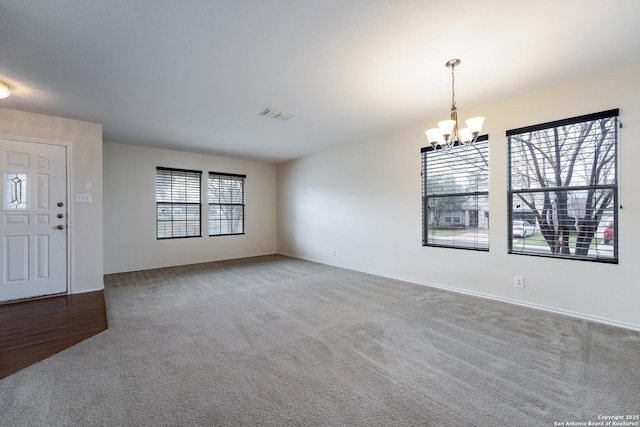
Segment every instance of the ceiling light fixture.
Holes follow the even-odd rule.
[[[0,99],[6,98],[10,96],[11,92],[10,93],[9,85],[3,81],[0,81]]]
[[[438,122],[438,128],[429,129],[425,132],[428,140],[434,149],[438,145],[449,148],[455,145],[471,143],[475,142],[482,128],[485,117],[474,117],[465,121],[467,127],[462,129],[458,129],[458,124],[457,109],[455,99],[455,67],[461,63],[461,59],[452,59],[446,62],[446,67],[451,68],[452,80],[452,98],[450,114],[450,120],[445,120]]]

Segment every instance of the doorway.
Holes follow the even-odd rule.
[[[478,220],[478,212],[474,210],[470,211],[469,212],[469,227],[472,228],[478,228],[479,225]]]
[[[31,142],[0,138],[0,204],[0,302],[64,293],[68,290],[67,261],[67,146],[50,143]]]

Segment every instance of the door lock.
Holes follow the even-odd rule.
[[[62,202],[58,202],[57,205],[59,207],[63,207],[64,205],[64,203]]]
[[[56,229],[57,228],[59,230],[63,230],[64,228],[64,226],[62,225],[57,225]]]

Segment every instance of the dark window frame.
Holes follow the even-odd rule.
[[[202,171],[164,167],[156,167],[156,240],[163,240],[202,237]],[[161,179],[168,179],[169,181],[169,193],[168,197],[164,198],[160,195],[161,189]],[[193,207],[197,207],[197,234],[188,232],[190,228],[189,223],[196,221],[196,215],[189,215],[189,211],[193,210]],[[181,189],[177,189],[174,195],[174,178],[181,177],[185,179],[185,186]],[[184,219],[176,219],[174,215],[175,209],[184,208]],[[166,230],[166,227],[161,227],[161,223],[170,224],[171,232],[169,236],[165,233],[161,236],[161,230]],[[184,223],[184,234],[181,233],[175,234],[175,226]],[[160,214],[169,209],[170,219],[162,219]],[[192,182],[197,175],[197,187],[187,182],[190,177]],[[197,194],[197,202],[193,201],[193,196]]]
[[[208,220],[209,230],[208,235],[211,237],[242,235],[246,234],[246,174],[239,174],[216,172],[211,171],[208,173],[207,184],[208,212]],[[217,201],[212,200],[211,187],[211,180],[217,178],[219,179],[224,177],[231,178],[241,183],[241,202],[234,201],[236,194],[229,194],[226,196],[231,198],[231,201],[221,202],[219,197]],[[216,207],[221,210],[230,210],[235,213],[239,210],[241,214],[240,222],[233,223],[239,218],[213,218],[212,211]],[[214,233],[212,225],[213,221],[220,221],[219,230],[226,229],[226,230],[233,229],[238,226],[242,229],[238,232],[220,232]],[[224,227],[222,225],[226,221],[232,221]]]
[[[489,193],[489,135],[480,135],[474,144],[463,145],[456,142],[453,147],[449,148],[438,146],[421,148],[422,202],[422,245],[429,247],[439,247],[480,251],[489,251],[489,221],[488,217]],[[455,184],[450,188],[446,186],[439,191],[435,191],[427,182],[429,175],[436,179],[446,179],[451,177],[436,174],[434,177],[429,169],[429,154],[440,150],[446,150],[441,153],[451,156],[451,161],[459,161],[462,165],[466,164],[478,171],[482,167],[485,171],[486,179],[481,186],[480,180],[476,180],[475,187],[456,191]],[[447,223],[455,228],[443,232],[448,236],[442,239],[435,237],[439,234],[437,218],[435,225],[430,223],[433,219],[431,208],[435,203],[445,207],[440,212],[451,211],[458,211],[461,216],[459,223]],[[475,235],[470,239],[463,238],[460,234],[456,239],[456,234],[463,232],[462,227],[467,230],[475,228]],[[469,217],[463,208],[457,206],[466,204],[476,208],[469,210]],[[474,156],[465,155],[463,150],[475,150]],[[480,236],[480,229],[486,229],[486,237]],[[486,207],[484,215],[480,215],[481,207]],[[436,161],[435,168],[439,168],[443,166]],[[462,150],[457,153],[450,150]],[[472,222],[471,216],[472,212],[474,217]],[[481,222],[484,226],[480,227]]]
[[[618,208],[619,166],[618,161],[619,139],[619,108],[520,128],[507,131],[508,189],[508,253],[512,254],[617,264],[619,259],[618,252]],[[547,246],[536,247],[537,243],[527,247],[525,238],[518,249],[514,243],[513,221],[519,219],[530,220],[535,217],[533,224],[539,232]],[[612,249],[600,248],[599,232],[610,220],[614,225],[614,235]],[[583,141],[571,154],[575,157],[562,156],[561,150],[565,149],[564,144],[580,126],[584,126],[578,141]],[[544,137],[525,141],[525,137],[533,138],[536,132],[554,131],[553,150],[543,151],[539,148]],[[551,176],[538,159],[536,152],[548,157],[547,163],[555,167],[555,175]],[[571,183],[574,168],[587,176],[581,180],[578,172],[575,184]],[[570,169],[563,169],[558,158],[564,161],[568,158],[572,159]],[[600,127],[600,133],[594,130],[594,137],[590,140],[592,127],[586,127],[590,123]],[[563,174],[567,172],[569,182],[562,185],[557,185]],[[590,175],[586,173],[590,169],[576,167],[578,161],[583,161],[584,165],[591,166]],[[538,215],[542,219],[549,241],[542,233]],[[521,188],[524,184],[517,185],[517,179],[529,183],[530,188]],[[596,196],[609,201],[598,206]],[[526,167],[535,172],[518,172]],[[555,228],[555,239],[548,234]],[[569,201],[577,200],[574,208]],[[553,179],[557,180],[553,185],[547,185]],[[600,183],[607,179],[613,182]],[[584,216],[581,211],[584,202]],[[542,207],[538,208],[539,199]],[[561,144],[560,138],[565,138]]]

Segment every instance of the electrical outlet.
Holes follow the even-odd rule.
[[[515,276],[514,279],[514,287],[517,288],[524,288],[524,277],[520,276]]]

